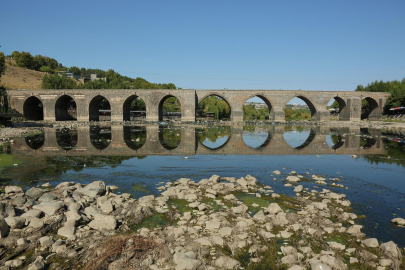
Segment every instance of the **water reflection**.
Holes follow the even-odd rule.
[[[298,150],[303,149],[310,144],[315,137],[316,133],[308,126],[285,126],[283,137],[287,144],[293,148]]]
[[[146,142],[147,135],[146,132],[146,128],[142,126],[125,126],[124,129],[124,140],[127,146],[133,150],[137,150],[141,148]]]
[[[180,145],[181,141],[181,129],[180,127],[162,126],[159,129],[159,140],[161,144],[164,148],[168,150],[172,150],[176,148]]]
[[[41,148],[44,143],[45,139],[43,132],[42,134],[30,135],[26,137],[25,136],[25,140],[28,146],[32,149],[36,150]]]
[[[326,137],[326,143],[333,149],[338,149],[344,145],[344,140],[342,136],[337,132],[339,131],[335,131],[335,133],[331,133],[330,135]]]
[[[243,140],[246,145],[254,149],[258,149],[266,147],[270,142],[272,137],[271,135],[268,127],[258,126],[254,126],[250,125],[248,126],[244,126],[243,129],[243,136],[242,134]]]
[[[219,149],[227,144],[231,135],[231,130],[230,126],[210,126],[212,127],[196,128],[196,135],[200,143],[206,147],[212,150],[214,150]]]
[[[57,129],[56,132],[56,140],[58,145],[64,150],[69,151],[75,148],[78,140],[78,136],[77,129],[71,129],[66,128],[62,129]]]
[[[90,126],[90,140],[92,144],[95,148],[99,150],[103,150],[108,147],[111,141],[111,127],[110,127]]]

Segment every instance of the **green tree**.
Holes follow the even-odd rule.
[[[21,52],[15,61],[16,61],[16,65],[19,67],[21,67],[29,69],[34,69],[35,66],[36,68],[36,62],[34,62],[34,59],[32,55],[28,52]]]
[[[0,85],[0,110],[4,112],[4,108],[8,108],[8,102],[6,89],[4,87]],[[1,80],[1,76],[4,74],[7,67],[5,61],[5,57],[3,52],[0,52],[0,82]]]
[[[79,68],[75,66],[73,66],[69,68],[69,71],[73,73],[74,74],[78,74],[79,75],[81,73]]]
[[[76,83],[73,79],[69,78],[64,75],[62,76],[57,75],[59,74],[54,74],[52,75],[45,75],[42,80],[42,88],[45,89],[74,89],[78,88],[77,84]]]

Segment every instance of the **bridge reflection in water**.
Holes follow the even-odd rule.
[[[386,154],[382,140],[376,136],[365,139],[357,134],[379,135],[364,129],[354,128],[307,127],[308,138],[300,145],[295,147],[290,146],[284,135],[292,127],[281,125],[261,126],[260,131],[262,142],[260,146],[250,147],[246,142],[246,135],[255,132],[246,126],[237,126],[217,127],[220,134],[210,141],[222,138],[223,145],[210,147],[205,142],[210,140],[209,135],[204,135],[205,130],[210,128],[183,126],[174,127],[162,126],[131,126],[114,125],[107,127],[89,126],[60,130],[49,128],[44,128],[44,134],[15,139],[10,151],[14,154],[45,156],[136,156],[159,155],[185,155],[189,156],[196,155],[308,155],[323,154],[352,155]]]

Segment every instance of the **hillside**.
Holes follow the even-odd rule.
[[[36,71],[24,68],[16,67],[6,64],[7,68],[5,74],[1,76],[1,84],[7,89],[41,89],[41,84],[43,76],[47,73],[44,72]]]

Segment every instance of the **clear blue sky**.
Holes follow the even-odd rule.
[[[67,67],[74,66],[89,68],[113,69],[123,75],[143,78],[156,83],[173,82],[177,87],[197,89],[253,89],[354,90],[358,84],[366,84],[376,80],[402,80],[405,76],[405,0],[381,1],[368,0],[332,1],[234,1],[216,0],[192,1],[188,0],[136,1],[28,1],[14,0],[0,2],[0,40],[1,50],[9,54],[16,50],[53,57]]]

